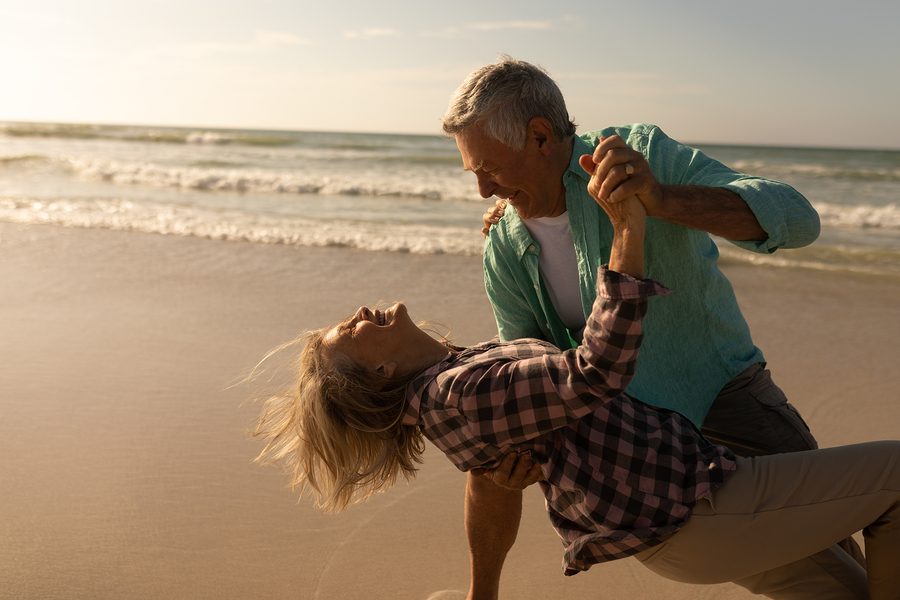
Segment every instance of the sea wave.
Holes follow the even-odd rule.
[[[37,154],[26,154],[22,155],[0,156],[0,167],[12,166],[13,167],[20,168],[27,163],[45,163],[53,160],[50,157]]]
[[[844,205],[825,203],[814,203],[814,207],[819,214],[821,222],[824,226],[856,228],[879,228],[891,230],[900,230],[900,206],[893,204],[883,206],[861,205]]]
[[[205,191],[226,191],[252,193],[316,194],[330,196],[389,196],[435,200],[474,200],[473,183],[456,176],[449,177],[438,175],[411,178],[403,171],[393,172],[389,169],[368,169],[336,171],[329,175],[317,170],[306,171],[300,168],[291,170],[228,168],[221,162],[210,165],[201,163],[190,166],[175,166],[138,162],[66,159],[69,168],[80,177],[123,184]]]
[[[365,134],[289,131],[206,129],[171,127],[54,123],[0,122],[0,137],[23,138],[55,138],[59,139],[123,141],[139,143],[212,146],[288,147],[307,148],[317,153],[333,153],[339,156],[356,153],[366,155],[371,159],[433,164],[459,163],[460,159],[453,143],[438,136],[391,134]]]
[[[396,224],[343,221],[324,221],[295,217],[256,215],[232,211],[219,211],[174,205],[142,204],[127,200],[65,200],[42,202],[21,198],[0,198],[0,220],[14,223],[50,224],[68,227],[97,228],[208,238],[212,239],[301,246],[322,246],[347,247],[370,251],[387,251],[431,254],[480,255],[484,241],[477,228]]]
[[[900,182],[900,166],[887,165],[883,166],[875,166],[817,163],[788,163],[749,159],[733,161],[729,166],[738,171],[778,180],[799,177],[819,179],[877,182]]]
[[[829,246],[818,243],[804,248],[779,251],[773,254],[762,254],[749,252],[736,247],[725,240],[716,239],[720,254],[719,264],[748,264],[758,266],[788,268],[801,268],[825,271],[855,273],[878,276],[900,277],[900,250],[885,248],[865,248],[840,245]]]
[[[95,139],[155,143],[221,145],[233,144],[276,147],[297,144],[297,136],[286,132],[244,132],[240,131],[139,127],[88,124],[46,123],[20,123],[2,122],[0,126],[0,136],[30,138]]]
[[[388,169],[374,169],[346,170],[325,174],[319,169],[294,169],[290,170],[250,169],[240,166],[229,168],[224,161],[199,163],[189,166],[171,166],[151,163],[96,160],[80,160],[68,159],[67,163],[72,171],[85,178],[123,184],[205,191],[226,191],[250,193],[315,194],[326,196],[355,196],[417,198],[432,200],[471,201],[485,202],[474,191],[474,181],[454,171],[449,174],[440,170],[410,178],[407,172]],[[822,202],[813,202],[824,225],[846,227],[900,229],[900,208],[897,204],[877,205],[846,205]]]
[[[31,224],[51,224],[66,227],[98,228],[260,243],[311,246],[347,247],[370,251],[387,251],[430,254],[480,255],[484,243],[477,227],[439,226],[305,218],[292,216],[273,216],[178,205],[143,203],[125,199],[65,200],[44,201],[10,197],[0,199],[0,221]],[[771,255],[752,253],[738,248],[724,240],[717,239],[722,263],[854,272],[882,276],[900,276],[900,249],[894,244],[864,247],[820,241],[808,247],[777,252]]]

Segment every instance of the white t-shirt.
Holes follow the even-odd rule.
[[[540,271],[555,310],[575,340],[580,343],[586,323],[581,298],[577,259],[567,213],[554,217],[521,220],[540,247],[539,262]]]

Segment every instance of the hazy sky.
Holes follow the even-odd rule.
[[[580,131],[639,121],[659,124],[671,137],[688,142],[900,148],[900,1],[678,0],[437,2],[286,0],[3,0],[0,6],[0,120],[56,121],[369,132],[436,133],[451,93],[469,72],[504,53],[544,66],[559,83]]]

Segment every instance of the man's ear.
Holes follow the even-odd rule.
[[[382,377],[389,379],[393,377],[397,367],[397,363],[392,361],[387,361],[378,366],[376,373]]]
[[[535,117],[527,124],[527,137],[529,142],[533,140],[539,152],[549,157],[552,146],[556,142],[552,126],[548,120],[542,117]]]

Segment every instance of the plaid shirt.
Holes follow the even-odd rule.
[[[552,524],[567,546],[562,567],[568,575],[587,569],[593,564],[626,557],[658,544],[685,525],[694,504],[723,483],[736,467],[730,450],[708,443],[686,417],[675,412],[652,408],[622,393],[634,375],[648,296],[669,294],[670,290],[651,280],[640,281],[600,267],[597,295],[581,347],[563,352],[548,343],[535,340],[485,343],[451,354],[416,378],[409,386],[410,401],[402,423],[415,424],[462,471],[495,465],[507,452],[528,450],[547,478],[541,485]]]

